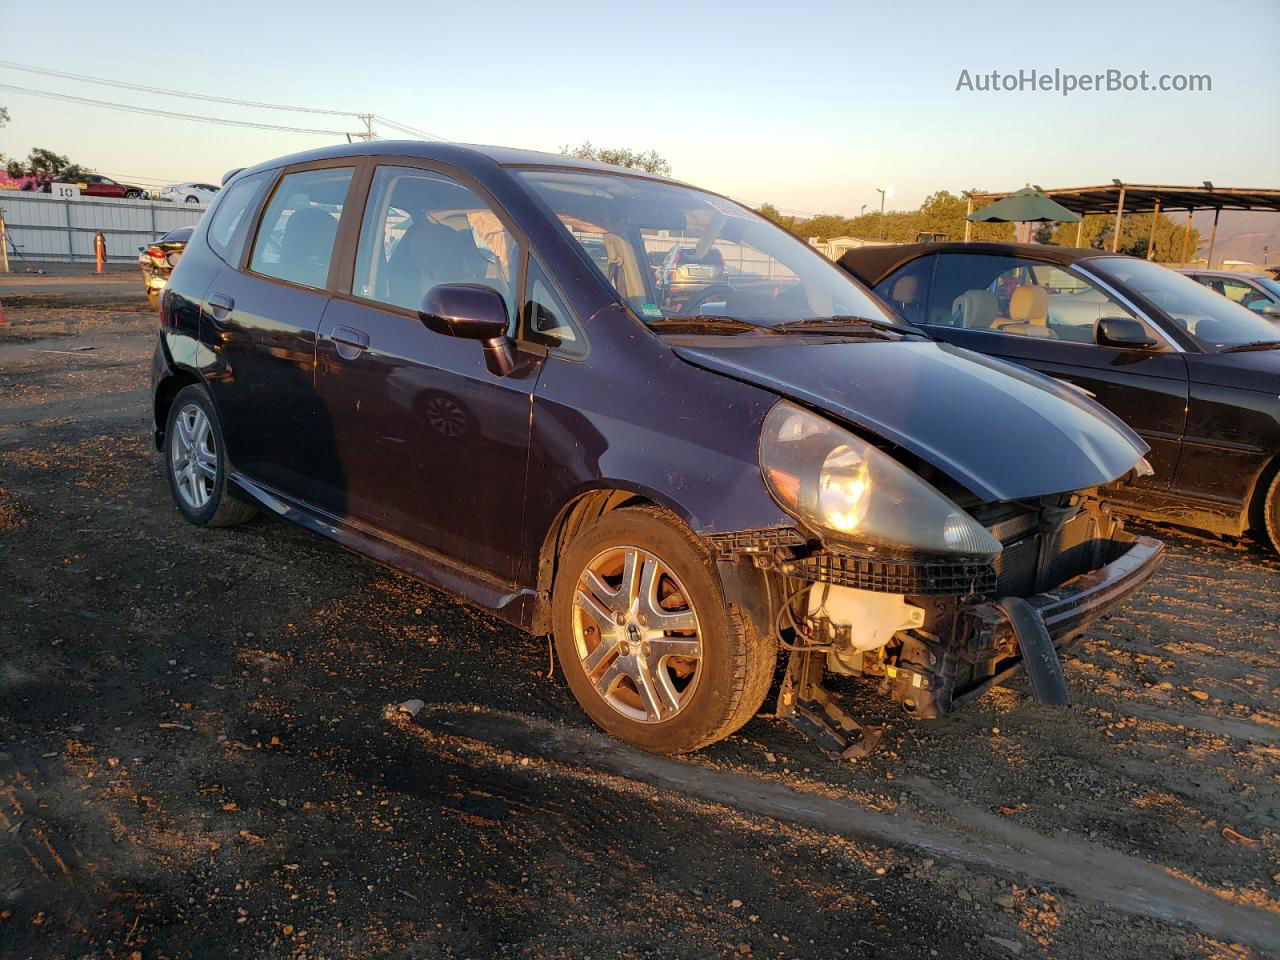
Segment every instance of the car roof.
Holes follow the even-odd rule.
[[[311,150],[269,160],[237,172],[238,176],[295,164],[324,160],[370,156],[408,156],[444,162],[465,168],[477,160],[486,160],[501,166],[527,166],[607,173],[618,173],[675,183],[679,182],[660,175],[574,157],[516,148],[437,141],[405,140],[387,140],[338,145]]]
[[[908,244],[867,246],[848,250],[837,261],[843,268],[854,274],[865,283],[873,285],[907,262],[929,253],[964,253],[1026,257],[1060,265],[1069,265],[1084,260],[1106,257],[1128,256],[1094,249],[1062,247],[1053,245],[1027,243],[951,242],[928,242]]]

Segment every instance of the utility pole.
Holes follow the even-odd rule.
[[[375,136],[373,126],[375,118],[373,114],[363,114],[358,116],[365,126],[365,131],[354,134],[354,136],[367,142],[374,140]],[[348,135],[349,140],[351,135]]]

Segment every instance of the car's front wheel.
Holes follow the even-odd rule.
[[[747,618],[725,604],[716,565],[708,551],[678,519],[655,507],[636,507],[610,512],[576,538],[562,555],[553,593],[553,622],[557,656],[573,694],[593,721],[616,737],[652,752],[677,753],[696,749],[732,734],[754,715],[769,689],[776,660],[775,645],[758,635]]]
[[[131,191],[126,191],[125,196],[128,199],[142,199],[142,192],[135,190],[129,190]]]
[[[1280,555],[1280,471],[1271,482],[1263,507],[1264,515],[1264,526],[1267,538],[1273,551]]]
[[[186,520],[199,526],[229,526],[247,521],[256,514],[256,508],[233,492],[227,480],[229,469],[221,427],[215,410],[204,387],[192,384],[179,391],[170,408],[166,423],[165,440],[166,473],[175,503]]]

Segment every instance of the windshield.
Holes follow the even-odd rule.
[[[709,317],[767,326],[825,318],[864,318],[878,325],[902,326],[844,272],[802,241],[737,203],[687,187],[615,174],[558,170],[524,170],[518,174],[550,208],[620,296],[642,320],[651,323]]]
[[[1088,261],[1088,266],[1119,281],[1157,306],[1183,330],[1209,350],[1219,350],[1245,344],[1280,340],[1280,329],[1273,323],[1186,276],[1148,261],[1129,258],[1101,258]]]

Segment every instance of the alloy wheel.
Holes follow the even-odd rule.
[[[632,720],[651,723],[667,721],[684,709],[692,698],[702,673],[702,644],[698,616],[681,582],[658,556],[635,546],[618,546],[601,552],[583,570],[575,590],[573,627],[575,646],[583,670],[597,695],[615,711]]]
[[[217,455],[211,422],[203,409],[196,404],[187,404],[179,412],[174,422],[174,428],[170,443],[170,466],[179,495],[187,506],[194,510],[203,510],[213,496],[217,474]]]

